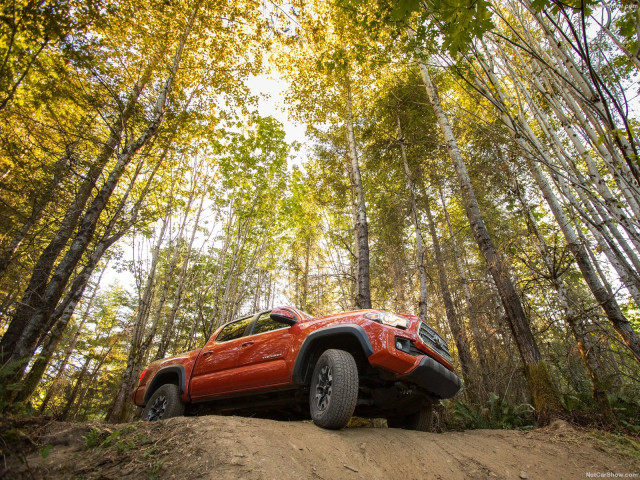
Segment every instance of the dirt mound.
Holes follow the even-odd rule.
[[[33,435],[37,442],[25,456],[27,464],[9,461],[3,478],[92,479],[246,479],[447,479],[563,479],[588,478],[587,473],[640,474],[640,451],[637,443],[627,437],[578,430],[564,424],[531,431],[480,430],[439,434],[380,428],[350,428],[339,431],[327,431],[305,422],[283,422],[251,418],[207,416],[169,419],[163,422],[89,426],[54,422],[38,426]]]

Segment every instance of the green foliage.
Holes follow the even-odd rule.
[[[564,409],[568,412],[573,412],[579,410],[587,410],[592,403],[592,397],[590,394],[588,399],[582,395],[570,394],[565,394],[560,396],[560,399]]]
[[[529,429],[534,427],[536,422],[533,407],[529,404],[511,404],[492,392],[484,406],[478,408],[459,400],[444,401],[450,420],[446,427],[456,429],[481,429],[485,428],[496,429]]]
[[[609,425],[617,428],[618,430],[630,432],[636,434],[640,433],[640,400],[638,400],[637,392],[636,388],[624,387],[606,395],[619,425]],[[561,395],[561,401],[566,411],[570,413],[575,421],[580,424],[597,424],[600,417],[600,411],[594,400],[593,396],[591,392],[584,392],[582,393]]]
[[[29,359],[22,359],[5,363],[0,366],[0,412],[8,412],[26,414],[30,406],[20,402],[14,402],[14,396],[22,387],[21,382],[9,381],[7,379],[12,379],[17,371],[21,370],[24,365]],[[34,360],[41,357],[35,356]]]
[[[636,388],[635,390],[630,389],[627,391],[621,391],[617,393],[608,394],[609,401],[613,410],[621,425],[622,425],[630,431],[637,434],[640,433],[640,399]]]
[[[394,2],[392,7],[391,14],[391,19],[398,21],[404,20],[420,9],[421,5],[421,0],[399,0]]]
[[[109,432],[97,427],[93,427],[83,438],[85,441],[85,448],[90,449],[95,448],[102,444],[103,441],[109,436]]]
[[[495,27],[492,17],[491,3],[487,0],[401,0],[394,2],[379,1],[376,6],[372,9],[369,2],[365,2],[361,0],[340,0],[338,3],[348,9],[358,9],[360,14],[369,18],[365,23],[369,29],[373,38],[378,34],[372,29],[380,29],[382,22],[391,28],[400,27],[398,33],[407,26],[414,27],[418,24],[417,35],[420,42],[426,42],[432,46],[441,44],[443,50],[454,56],[464,52],[469,48],[473,40],[481,38],[487,32]],[[435,40],[439,37],[441,42]]]
[[[482,410],[469,405],[461,400],[452,400],[443,402],[448,411],[450,420],[447,424],[448,428],[459,429],[476,429],[489,428],[489,424],[482,414]]]
[[[40,448],[39,447],[39,452],[42,458],[45,459],[49,456],[52,445],[50,444],[48,444],[44,446]]]
[[[138,428],[134,425],[128,425],[121,429],[112,430],[108,428],[93,427],[84,437],[86,449],[89,449],[98,447],[103,448],[107,448],[115,446],[118,454],[131,450],[136,446],[136,442],[133,439],[121,438]]]
[[[535,10],[540,12],[546,9],[556,14],[563,9],[569,9],[578,12],[583,11],[585,15],[590,15],[592,11],[592,7],[598,4],[598,0],[565,0],[561,1],[555,0],[531,0],[531,7]]]
[[[437,28],[443,39],[443,46],[454,58],[457,54],[467,50],[473,40],[478,39],[494,27],[490,3],[486,0],[430,0],[426,2],[428,14],[433,18],[432,28]]]
[[[4,2],[0,8],[0,58],[4,59],[0,68],[0,110],[7,106],[14,96],[18,88],[29,80],[28,75],[35,69],[47,61],[47,56],[52,47],[74,48],[69,38],[73,34],[79,34],[92,22],[99,22],[106,6],[103,1],[67,0],[48,0],[44,1],[24,0],[17,0],[9,2]]]
[[[147,473],[149,480],[158,480],[160,477],[160,473],[164,464],[164,460],[157,459],[159,460],[153,461],[150,467],[147,471]]]
[[[603,451],[608,452],[612,457],[617,456],[622,456],[632,458],[640,461],[640,443],[637,439],[623,433],[615,432],[609,432],[601,430],[594,430],[589,433],[589,435]]]

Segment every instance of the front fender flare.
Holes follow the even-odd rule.
[[[374,353],[371,343],[364,329],[360,325],[354,324],[345,324],[322,328],[313,332],[306,337],[301,346],[295,361],[292,373],[292,382],[299,385],[305,384],[305,376],[313,345],[319,340],[328,338],[332,336],[342,336],[346,335],[355,338],[358,342],[364,353],[367,358]]]

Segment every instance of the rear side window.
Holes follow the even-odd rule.
[[[239,320],[229,324],[222,329],[216,338],[216,342],[222,342],[231,340],[236,339],[242,337],[245,331],[247,326],[250,324],[253,317],[250,316]]]

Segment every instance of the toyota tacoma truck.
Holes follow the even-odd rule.
[[[400,315],[378,310],[363,310],[324,316],[315,318],[293,307],[280,307],[235,320],[217,329],[203,348],[153,362],[141,373],[138,385],[132,393],[133,403],[144,408],[142,417],[151,421],[187,414],[216,413],[255,414],[261,412],[291,419],[311,418],[316,425],[330,429],[342,429],[354,414],[361,417],[386,418],[390,427],[429,430],[434,402],[454,396],[462,385],[454,370],[446,342],[417,316]]]

